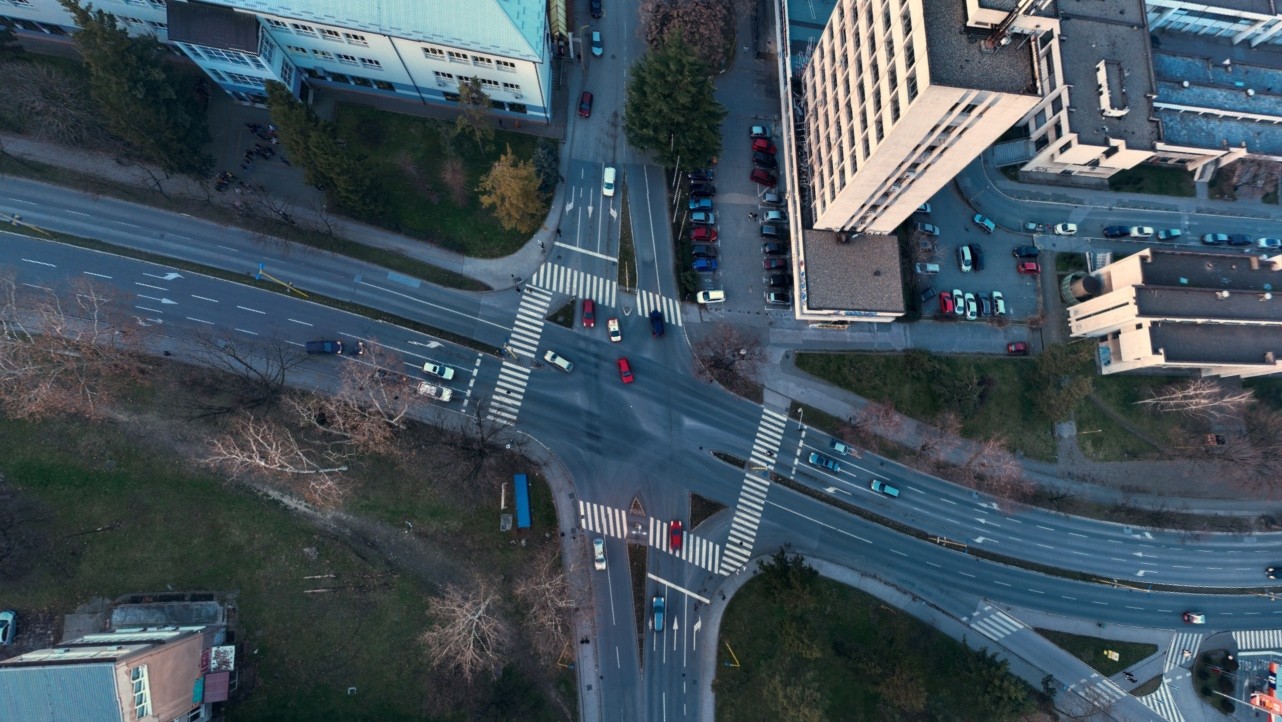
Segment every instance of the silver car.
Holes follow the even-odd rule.
[[[978,308],[976,298],[974,294],[969,292],[964,295],[965,301],[965,316],[967,320],[976,320],[978,317]]]

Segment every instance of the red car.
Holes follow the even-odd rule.
[[[752,146],[753,152],[763,152],[772,155],[776,154],[776,147],[769,139],[761,138],[753,139]]]
[[[582,306],[582,324],[584,327],[591,328],[595,326],[595,305],[593,300],[584,298]]]
[[[761,185],[769,187],[773,187],[777,185],[777,177],[766,169],[758,168],[754,168],[750,174],[750,180]]]
[[[585,118],[589,118],[591,114],[593,101],[593,97],[592,92],[584,91],[581,96],[578,112],[579,116]]]
[[[716,242],[718,238],[717,230],[707,227],[697,227],[692,229],[691,234],[691,240],[698,242]]]
[[[952,314],[954,311],[954,300],[950,292],[941,292],[939,296],[940,312],[944,314]]]
[[[1026,342],[1013,342],[1006,345],[1007,354],[1014,356],[1028,356],[1028,346]]]
[[[1040,265],[1035,261],[1022,261],[1017,264],[1017,272],[1021,274],[1030,275],[1035,275],[1040,273]]]
[[[776,258],[767,258],[763,259],[763,269],[768,270],[778,270],[787,268],[789,263],[787,259],[775,257]]]
[[[683,540],[683,523],[679,520],[673,520],[670,524],[670,546],[672,552],[677,553],[681,551]]]
[[[622,383],[627,384],[631,384],[634,380],[633,374],[630,368],[630,364],[626,356],[618,359],[617,364]]]

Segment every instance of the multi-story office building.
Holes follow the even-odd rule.
[[[277,80],[301,96],[307,86],[343,87],[424,104],[451,104],[457,100],[459,82],[476,76],[497,111],[543,120],[551,118],[551,60],[554,49],[546,4],[540,0],[369,0],[349,3],[341,0],[167,0],[121,0],[116,3],[98,2],[134,34],[152,33],[197,63],[220,88],[243,102],[263,102],[265,82]],[[66,35],[75,31],[71,18],[56,0],[0,0],[0,17],[21,32]]]
[[[1100,283],[1096,295],[1068,309],[1069,330],[1074,337],[1097,339],[1097,361],[1102,374],[1136,371],[1179,373],[1242,378],[1282,373],[1282,297],[1275,297],[1273,289],[1282,288],[1282,257],[1267,260],[1253,254],[1176,252],[1150,248],[1105,266],[1092,275]]]

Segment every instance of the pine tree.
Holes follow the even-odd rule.
[[[639,149],[653,151],[664,166],[672,167],[680,163],[688,167],[702,165],[721,152],[720,126],[728,112],[715,98],[712,79],[706,67],[689,48],[679,31],[673,31],[666,40],[634,65],[628,82],[624,116],[624,127],[630,144]]]

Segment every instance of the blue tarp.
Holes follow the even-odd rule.
[[[517,526],[522,529],[531,527],[531,515],[527,475],[523,474],[514,475],[515,498],[517,517]]]

